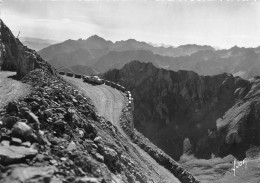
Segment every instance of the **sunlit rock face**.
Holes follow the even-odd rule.
[[[16,71],[17,71],[17,74],[18,78],[22,78],[24,76],[29,72],[35,69],[36,68],[43,68],[47,69],[52,70],[50,66],[46,64],[46,63],[35,51],[28,48],[21,43],[12,33],[8,27],[4,24],[2,20],[0,20],[0,64],[1,70]]]
[[[258,112],[256,110],[258,103],[259,96],[257,92],[258,83],[257,79],[250,81],[245,80],[226,73],[213,76],[200,76],[194,72],[190,71],[179,71],[175,72],[157,68],[150,64],[133,61],[125,66],[120,70],[115,70],[109,71],[102,76],[105,78],[120,83],[133,93],[135,108],[134,115],[135,127],[156,144],[177,160],[183,152],[183,142],[186,137],[190,139],[195,156],[202,158],[210,158],[212,154],[223,156],[231,152],[238,157],[243,157],[248,144],[255,144],[259,142],[257,123],[259,122]],[[253,133],[255,137],[251,137]]]

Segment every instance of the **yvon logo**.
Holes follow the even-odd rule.
[[[234,174],[235,177],[236,175],[236,170],[240,168],[246,169],[249,168],[258,168],[259,170],[260,166],[260,157],[256,158],[245,158],[244,160],[240,161],[239,161],[235,159],[233,163],[233,168],[230,170],[233,170]]]
[[[235,158],[234,162],[233,167],[234,168],[230,169],[234,171],[234,176],[237,176],[235,175],[236,169],[237,169],[243,166],[244,166],[246,170],[248,161],[246,158],[242,161],[237,161]]]

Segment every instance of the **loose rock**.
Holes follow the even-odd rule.
[[[37,183],[44,183],[51,182],[53,175],[56,171],[57,171],[55,167],[51,166],[41,167],[29,167],[25,165],[19,165],[17,166],[12,168],[7,171],[4,176],[5,178],[1,181],[8,183],[8,182],[13,183],[20,183],[24,182]]]
[[[8,128],[11,129],[15,123],[19,120],[19,118],[14,116],[9,116],[11,117],[5,117],[3,120],[3,125]]]
[[[35,156],[38,152],[37,150],[31,148],[27,148],[22,146],[8,146],[4,145],[6,146],[0,146],[0,163],[7,164],[15,162],[24,158],[31,157]]]
[[[100,181],[96,178],[87,177],[83,177],[81,178],[77,178],[75,182],[76,183],[100,183]]]
[[[71,141],[67,148],[68,151],[71,151],[76,149],[76,143],[73,141]]]
[[[12,134],[13,136],[21,138],[21,139],[33,141],[33,140],[35,137],[33,133],[33,132],[32,128],[25,123],[23,122],[17,122],[14,126],[12,130]]]
[[[18,138],[12,137],[11,145],[21,145],[22,141],[22,140]]]

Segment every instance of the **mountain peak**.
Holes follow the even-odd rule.
[[[87,40],[100,41],[107,41],[105,39],[95,34],[95,35],[90,36]]]
[[[132,42],[140,42],[132,38],[129,39],[125,41]]]
[[[187,44],[185,45],[181,45],[176,48],[192,49],[201,49],[206,50],[204,49],[214,50],[214,48],[208,45],[203,45],[191,44]]]

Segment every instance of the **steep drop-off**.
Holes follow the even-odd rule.
[[[133,94],[135,107],[134,116],[135,127],[153,142],[164,150],[175,159],[179,159],[183,152],[183,142],[185,138],[189,138],[193,148],[192,150],[196,157],[203,158],[209,158],[214,154],[217,156],[224,156],[231,153],[240,158],[245,157],[245,151],[249,148],[250,144],[259,144],[260,140],[258,135],[259,129],[259,110],[257,106],[259,105],[259,79],[256,78],[250,82],[234,76],[230,74],[224,74],[212,76],[201,76],[191,71],[181,71],[175,72],[157,68],[150,64],[134,61],[124,66],[121,70],[113,70],[109,71],[102,76],[105,78],[117,82],[123,85]]]

